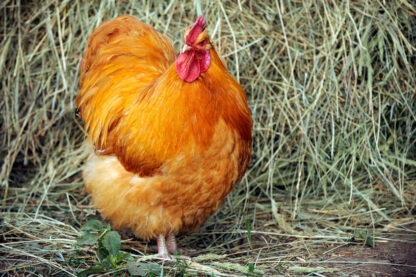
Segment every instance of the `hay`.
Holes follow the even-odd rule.
[[[191,24],[199,12],[205,12],[213,40],[226,60],[229,68],[246,90],[254,122],[253,155],[247,176],[229,197],[224,207],[204,225],[200,231],[180,238],[180,245],[185,248],[194,247],[203,259],[188,269],[189,273],[212,271],[225,276],[245,274],[243,268],[249,269],[248,263],[254,264],[256,270],[250,273],[292,274],[285,269],[319,264],[319,258],[340,246],[348,244],[355,234],[366,231],[377,241],[385,237],[387,231],[397,229],[405,223],[415,222],[416,184],[416,144],[415,54],[416,30],[415,7],[407,1],[285,1],[189,1],[185,3],[157,1],[35,1],[6,1],[1,2],[0,66],[2,99],[0,103],[1,117],[1,219],[0,272],[10,274],[73,274],[93,264],[96,259],[93,248],[77,248],[74,244],[81,225],[95,213],[83,188],[80,174],[85,156],[81,124],[74,111],[74,99],[77,93],[80,59],[86,39],[94,27],[121,14],[133,15],[169,36],[177,49],[181,48],[184,28]],[[154,252],[153,246],[129,240],[123,242],[123,248],[138,259]],[[165,265],[165,273],[173,274],[175,266]]]

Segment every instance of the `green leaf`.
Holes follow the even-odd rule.
[[[93,245],[97,243],[97,239],[96,235],[92,234],[88,232],[83,233],[81,236],[76,239],[77,240],[77,244],[82,245]]]
[[[365,245],[372,247],[374,247],[375,246],[374,237],[368,235],[367,233],[362,232],[361,231],[360,236],[364,241]]]
[[[100,244],[97,250],[97,255],[100,261],[104,260],[109,254],[107,250],[101,245],[100,247]]]
[[[249,270],[247,270],[251,273],[253,273],[255,268],[254,265],[255,264],[250,263],[248,264]]]
[[[119,251],[115,259],[116,263],[118,263],[125,260],[126,261],[134,261],[134,260],[130,253],[125,252],[121,251]]]
[[[104,247],[111,255],[116,256],[121,246],[121,238],[117,231],[111,231],[107,233],[106,233],[104,237],[102,242]]]
[[[368,236],[365,241],[366,245],[371,247],[375,247],[374,237],[370,236]]]
[[[77,274],[78,277],[86,277],[91,274],[98,273],[102,273],[106,271],[103,265],[99,264],[95,264],[97,265],[92,266],[87,269],[82,271]]]
[[[108,270],[115,269],[116,267],[117,266],[113,263],[112,258],[110,255],[106,257],[102,260],[101,259],[101,264]]]
[[[255,265],[253,263],[249,263],[248,266],[248,270],[246,276],[249,277],[262,276],[260,272],[255,269]]]
[[[102,223],[98,220],[92,219],[94,220],[90,220],[85,224],[81,227],[82,232],[83,231],[91,231],[100,232],[103,228],[103,227]]]

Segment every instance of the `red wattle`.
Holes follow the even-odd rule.
[[[207,71],[210,65],[210,55],[209,50],[207,50],[203,52],[203,55],[201,59],[200,60],[200,69],[201,73],[203,73]]]
[[[187,82],[193,82],[198,78],[200,74],[207,71],[210,65],[210,57],[209,50],[196,50],[192,49],[180,54],[176,61],[176,67],[179,77],[183,80]]]

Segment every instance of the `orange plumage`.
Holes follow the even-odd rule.
[[[183,52],[176,63],[176,55],[170,40],[149,26],[130,16],[121,16],[99,26],[90,35],[82,61],[79,91],[76,102],[89,134],[89,140],[95,148],[86,165],[84,172],[85,187],[92,195],[93,202],[104,217],[110,220],[116,229],[131,228],[136,236],[144,239],[161,238],[196,229],[216,210],[233,187],[241,178],[246,170],[250,155],[252,123],[244,91],[226,69],[209,40],[202,16],[187,34],[186,42],[188,50]]]

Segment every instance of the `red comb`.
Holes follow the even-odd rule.
[[[196,22],[195,22],[187,35],[185,39],[185,43],[190,46],[194,43],[200,34],[201,33],[202,33],[205,28],[206,21],[204,19],[204,14],[201,15],[201,16],[197,18]]]

